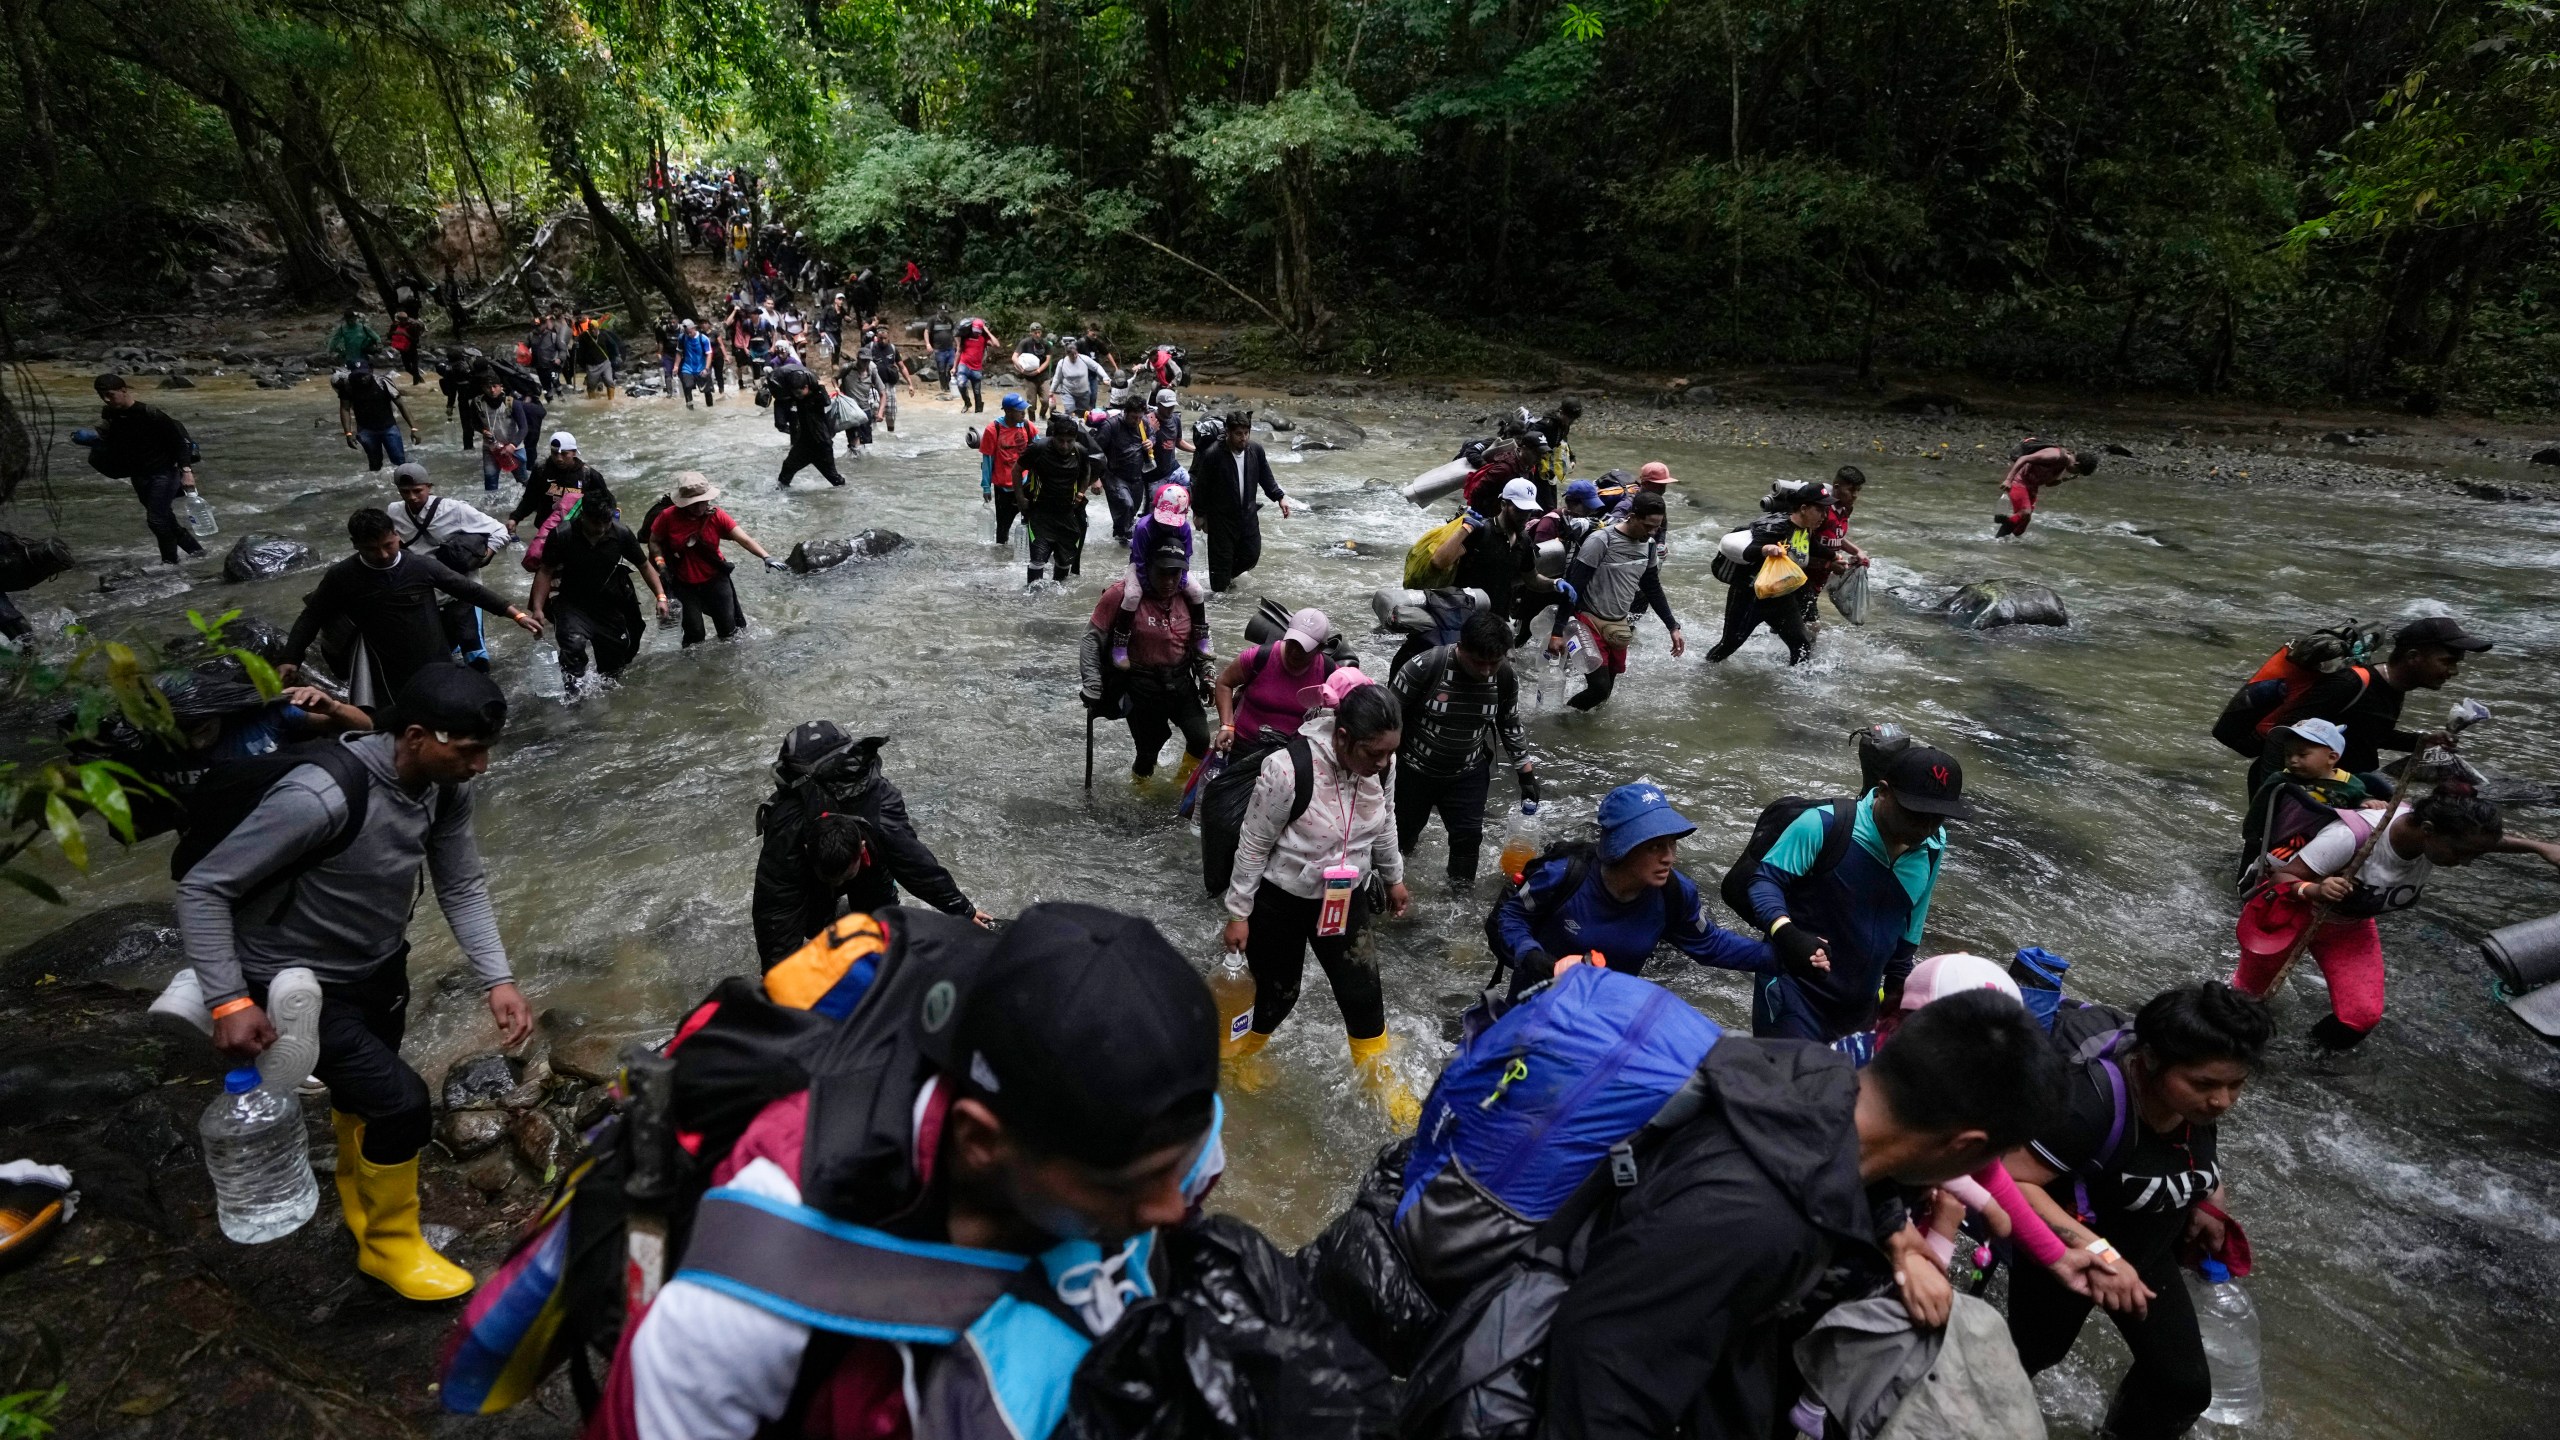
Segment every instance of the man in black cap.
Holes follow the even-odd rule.
[[[2338,724],[2347,737],[2340,768],[2359,776],[2379,769],[2381,750],[2415,751],[2446,740],[2442,731],[2416,732],[2400,728],[2400,716],[2409,691],[2440,689],[2456,677],[2464,655],[2490,651],[2493,642],[2470,634],[2451,616],[2430,616],[2413,621],[2397,632],[2389,660],[2373,667],[2344,666],[2313,685],[2287,719],[2322,719]],[[2251,795],[2282,765],[2282,740],[2270,735],[2267,751],[2251,768]]]
[[[147,522],[164,564],[177,564],[181,551],[191,557],[205,553],[192,531],[177,518],[174,508],[180,496],[196,489],[191,465],[196,448],[185,426],[167,413],[139,401],[122,375],[108,374],[96,377],[94,387],[103,404],[101,426],[89,446],[89,463],[103,475],[129,481],[146,514]]]
[[[877,757],[888,736],[853,739],[832,721],[815,720],[796,726],[784,740],[774,768],[778,788],[757,813],[763,842],[756,873],[751,913],[760,961],[768,971],[843,913],[866,913],[897,904],[900,887],[919,901],[946,914],[987,922],[912,825],[900,789],[885,777]]]
[[[715,1165],[678,1272],[627,1335],[590,1437],[745,1437],[760,1433],[887,1435],[925,1429],[962,1438],[1050,1434],[1064,1414],[1070,1378],[1093,1342],[1161,1281],[1152,1231],[1184,1221],[1224,1167],[1218,1132],[1216,1006],[1193,967],[1145,920],[1079,904],[1047,903],[1026,909],[999,938],[914,910],[883,914],[891,945],[835,1049],[879,1057],[768,1105]],[[919,1424],[919,1400],[938,1418]]]
[[[1879,782],[1864,797],[1809,806],[1784,829],[1763,855],[1748,889],[1754,916],[1785,963],[1784,971],[1755,980],[1753,1033],[1827,1042],[1873,1026],[1880,994],[1895,994],[1913,965],[1945,846],[1943,823],[1972,818],[1975,810],[1962,799],[1963,773],[1955,758],[1938,749],[1914,745],[1892,758]],[[1844,819],[1850,829],[1845,841],[1837,833]]]
[[[176,901],[183,944],[213,1017],[215,1046],[236,1064],[247,1064],[277,1041],[277,1031],[262,1009],[270,982],[286,967],[309,967],[322,986],[316,1076],[328,1085],[338,1141],[337,1188],[362,1269],[412,1301],[453,1299],[473,1289],[473,1277],[436,1253],[420,1234],[417,1158],[433,1123],[427,1085],[400,1056],[410,993],[406,930],[423,868],[506,1045],[520,1044],[531,1031],[531,1013],[510,972],[473,831],[471,781],[484,772],[507,710],[496,683],[467,667],[439,661],[410,676],[385,727],[284,753],[304,760],[274,777],[249,808],[179,879]]]

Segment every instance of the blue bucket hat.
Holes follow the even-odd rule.
[[[1600,835],[1600,857],[1604,863],[1615,863],[1640,844],[1668,836],[1687,836],[1698,828],[1672,806],[1659,787],[1642,781],[1612,790],[1601,802],[1596,816]]]
[[[1009,392],[1003,395],[1000,402],[1000,408],[1006,410],[1021,410],[1027,408],[1026,403],[1021,395]]]

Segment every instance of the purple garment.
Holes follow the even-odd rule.
[[[1249,740],[1265,728],[1283,735],[1297,735],[1309,709],[1302,693],[1323,683],[1334,669],[1331,658],[1319,651],[1311,655],[1305,669],[1293,673],[1286,668],[1282,641],[1248,648],[1237,659],[1251,675],[1235,694],[1235,726],[1238,737]]]

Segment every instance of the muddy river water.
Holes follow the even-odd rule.
[[[2560,507],[2452,511],[2387,489],[2266,491],[2234,478],[2089,480],[2054,491],[2024,544],[1988,543],[1996,470],[1971,453],[1945,461],[1624,443],[1578,436],[1581,473],[1662,458],[1679,474],[1666,587],[1692,641],[1679,661],[1648,621],[1616,699],[1594,716],[1547,710],[1530,721],[1558,834],[1616,783],[1650,777],[1700,824],[1684,862],[1711,886],[1765,799],[1852,785],[1851,729],[1892,718],[1958,754],[1984,814],[1956,832],[1932,916],[1932,949],[2046,947],[2073,958],[2079,992],[2121,1004],[2230,968],[2241,766],[2206,734],[2228,690],[2287,635],[2334,619],[2450,612],[2498,643],[2442,695],[2412,699],[2413,720],[2475,695],[2498,711],[2465,745],[2488,768],[2552,781]],[[895,737],[884,758],[926,836],[981,906],[1006,914],[1042,898],[1082,898],[1146,913],[1205,967],[1218,929],[1170,784],[1131,785],[1125,731],[1099,732],[1096,786],[1087,794],[1074,647],[1097,590],[1115,573],[1100,505],[1084,575],[1062,592],[1023,593],[1021,560],[980,539],[976,464],[950,406],[917,402],[842,488],[773,486],[784,440],[754,407],[621,398],[555,407],[634,514],[688,466],[728,488],[724,506],[769,547],[885,526],[916,542],[896,556],[804,578],[739,569],[747,635],[685,653],[660,629],[618,687],[572,708],[531,696],[526,636],[492,630],[516,713],[480,798],[480,831],[508,946],[534,1000],[637,1034],[659,1030],[718,978],[750,966],[751,818],[781,733],[811,716]],[[2560,1056],[2496,1005],[2472,942],[2487,928],[2560,908],[2560,878],[2535,860],[2504,856],[2444,876],[2418,909],[2386,920],[2391,1015],[2353,1063],[2315,1074],[2298,1037],[2324,1003],[2308,975],[2279,1004],[2285,1039],[2222,1133],[2232,1200],[2259,1253],[2272,1436],[2553,1434],[2560,1372],[2547,1331],[2560,1310]],[[1369,636],[1369,599],[1428,520],[1389,487],[1446,457],[1465,425],[1454,413],[1276,398],[1265,409],[1321,408],[1366,430],[1349,449],[1272,453],[1281,482],[1313,512],[1265,522],[1266,558],[1238,595],[1325,606],[1378,665],[1394,642]],[[1827,624],[1814,659],[1793,670],[1766,634],[1721,668],[1704,664],[1723,600],[1705,560],[1774,476],[1816,477],[1855,457],[1873,479],[1856,523],[1883,590],[1867,627]],[[1338,1208],[1388,1127],[1349,1079],[1337,1011],[1318,979],[1273,1046],[1277,1083],[1230,1101],[1230,1169],[1218,1202],[1297,1244]],[[335,559],[349,510],[393,498],[334,437],[334,405],[319,384],[274,393],[218,378],[161,400],[194,428],[225,545],[249,530],[295,535]],[[1446,1051],[1442,1026],[1485,970],[1480,921],[1494,891],[1447,895],[1436,829],[1417,855],[1414,914],[1375,932],[1400,1059],[1420,1089]],[[226,585],[214,560],[186,567],[190,587],[100,596],[81,572],[22,598],[35,617],[154,637],[184,631],[183,610],[237,607],[287,626],[313,574]],[[421,1002],[408,1049],[425,1074],[490,1042],[485,1012],[437,979],[460,968],[449,934],[431,919],[414,927]],[[54,453],[61,531],[91,565],[150,556],[136,505],[64,447]],[[1955,584],[2000,575],[2050,584],[2072,608],[2070,628],[1968,633],[1927,612]],[[2042,1382],[2060,1434],[2085,1434],[2125,1356],[2096,1323],[2073,1360]],[[166,840],[102,856],[75,907],[166,896]],[[425,457],[446,494],[478,498],[478,473],[427,395]],[[1748,1027],[1738,978],[1660,964],[1655,972],[1722,1022]],[[14,892],[0,900],[0,932],[28,937],[62,917]],[[90,415],[85,384],[49,376],[65,429]],[[1247,605],[1221,601],[1212,620],[1231,654]],[[513,552],[482,577],[521,595]],[[2551,812],[2523,810],[2512,828],[2560,829]],[[41,512],[22,500],[14,525],[42,533]]]

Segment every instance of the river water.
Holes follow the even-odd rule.
[[[2024,544],[1988,543],[1996,468],[1974,453],[1927,458],[1617,442],[1596,425],[1576,442],[1582,473],[1663,458],[1679,473],[1666,587],[1692,641],[1679,661],[1649,621],[1615,700],[1593,717],[1546,711],[1530,722],[1558,834],[1616,783],[1649,777],[1700,824],[1687,864],[1710,887],[1766,799],[1853,785],[1852,728],[1896,719],[1961,757],[1983,817],[1957,830],[1932,916],[1932,949],[2044,946],[2073,958],[2077,992],[2130,1007],[2165,985],[2228,973],[2241,766],[2206,734],[2228,690],[2287,635],[2331,620],[2451,612],[2499,643],[2443,695],[2412,700],[2413,721],[2471,694],[2499,712],[2465,746],[2485,766],[2547,781],[2560,509],[2464,507],[2378,489],[2258,492],[2239,476],[2075,482],[2051,494]],[[747,635],[684,653],[660,630],[618,688],[573,708],[531,697],[524,675],[531,642],[501,623],[491,632],[516,713],[480,799],[480,834],[509,948],[534,1000],[637,1033],[659,1030],[719,978],[749,967],[753,817],[780,734],[811,716],[895,738],[884,757],[924,833],[981,906],[1005,914],[1046,897],[1094,900],[1144,912],[1205,966],[1218,926],[1169,782],[1130,783],[1126,732],[1100,731],[1088,794],[1073,657],[1092,599],[1115,571],[1100,506],[1082,579],[1026,596],[1020,559],[980,540],[975,464],[951,407],[918,402],[840,489],[773,486],[784,441],[753,406],[620,398],[555,407],[635,516],[681,467],[707,471],[744,527],[771,547],[885,526],[917,542],[894,557],[805,578],[739,570]],[[2316,977],[2298,978],[2279,1012],[2287,1038],[2222,1135],[2231,1197],[2259,1253],[2271,1435],[2549,1435],[2560,1370],[2543,1332],[2560,1314],[2560,1057],[2496,1005],[2471,941],[2494,926],[2560,908],[2560,883],[2541,863],[2503,856],[2443,877],[2419,909],[2385,921],[2391,1018],[2350,1065],[2315,1074],[2297,1037],[2322,1010]],[[1272,443],[1281,483],[1314,509],[1288,522],[1265,510],[1266,558],[1239,593],[1325,607],[1357,637],[1425,518],[1389,488],[1446,456],[1467,425],[1456,410],[1397,412],[1277,397],[1265,409],[1348,415],[1366,443],[1297,456]],[[1872,478],[1855,534],[1877,557],[1878,604],[1867,628],[1827,623],[1815,659],[1794,671],[1765,633],[1721,668],[1703,663],[1722,605],[1705,559],[1774,476],[1817,477],[1854,458]],[[1231,1101],[1224,1205],[1298,1244],[1337,1210],[1388,1127],[1349,1080],[1337,1012],[1312,968],[1306,1001],[1272,1046],[1277,1082]],[[346,513],[394,498],[338,441],[325,389],[264,392],[214,378],[164,399],[203,443],[202,484],[231,540],[262,529],[342,555]],[[1420,1090],[1446,1050],[1442,1025],[1483,977],[1490,887],[1449,897],[1436,828],[1415,860],[1415,913],[1375,933],[1401,1058]],[[33,614],[151,638],[184,631],[183,610],[235,607],[288,626],[312,575],[225,585],[215,561],[190,565],[186,592],[101,597],[78,572],[24,598]],[[408,1050],[426,1074],[490,1041],[485,1012],[436,977],[461,978],[451,937],[432,921],[415,927],[420,1000]],[[54,463],[62,531],[89,564],[151,555],[135,504],[63,446]],[[1969,634],[1925,612],[1955,584],[2000,575],[2051,584],[2072,607],[2072,627]],[[2042,1382],[2061,1435],[2093,1426],[2125,1352],[2094,1322],[2074,1359]],[[164,841],[102,856],[76,907],[166,896]],[[1656,973],[1723,1023],[1748,1028],[1738,979],[1664,965]],[[477,475],[428,393],[426,459],[447,495],[477,496]],[[10,891],[0,927],[24,937],[62,917]],[[48,375],[66,429],[91,413],[81,376]],[[1212,621],[1231,654],[1247,606],[1221,601]],[[482,577],[521,595],[513,552]],[[25,502],[13,524],[46,529]]]

